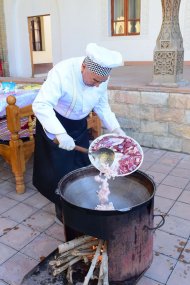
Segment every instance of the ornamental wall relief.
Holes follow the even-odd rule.
[[[180,29],[179,22],[179,11],[181,0],[161,0],[162,6],[162,22],[161,29],[156,42],[156,46],[154,52],[154,58],[153,79],[153,83],[159,83],[157,84],[168,83],[177,83],[182,79],[183,71],[184,52],[183,45],[183,40]]]

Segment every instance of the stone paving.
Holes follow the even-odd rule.
[[[165,223],[161,228],[156,230],[154,234],[154,256],[152,264],[137,284],[142,285],[190,285],[190,155],[162,150],[149,148],[144,148],[145,155],[141,170],[150,175],[156,183],[157,187],[155,198],[155,214],[161,214],[165,215]],[[41,195],[36,190],[32,185],[32,159],[27,165],[27,169],[25,177],[26,185],[26,192],[21,195],[16,194],[14,180],[13,176],[8,165],[0,158],[0,262],[0,285],[21,285],[24,277],[28,273],[42,260],[55,250],[60,243],[64,241],[64,234],[63,227],[55,223],[54,219],[55,215],[54,209],[54,205]],[[159,222],[155,217],[155,224]]]

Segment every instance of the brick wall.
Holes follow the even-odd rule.
[[[7,46],[6,31],[5,23],[4,10],[4,0],[0,0],[0,58],[2,66],[3,72],[3,76],[9,76],[8,56]]]
[[[137,140],[142,146],[153,147],[160,149],[165,149],[179,152],[190,153],[190,94],[162,92],[127,91],[125,90],[109,90],[109,97],[111,108],[115,113],[122,127],[126,132],[126,134]]]

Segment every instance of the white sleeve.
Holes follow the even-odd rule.
[[[119,123],[115,115],[111,110],[108,100],[108,98],[107,89],[106,89],[103,94],[101,94],[99,102],[94,108],[93,110],[95,111],[101,120],[104,126],[110,131],[112,131],[117,128],[121,128],[120,127]]]
[[[43,84],[41,88],[32,105],[32,106],[34,113],[44,128],[47,132],[53,134],[58,134],[66,132],[64,128],[61,124],[57,118],[55,114],[54,108],[57,104],[59,100],[62,95],[62,91],[61,80],[59,74],[59,73],[56,69],[52,69],[49,73],[47,79]]]

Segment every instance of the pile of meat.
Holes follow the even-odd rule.
[[[108,136],[106,136],[101,139],[100,140],[95,142],[92,147],[92,151],[95,151],[103,147],[106,147],[111,149],[114,150],[115,154],[115,163],[112,168],[112,170],[114,166],[114,170],[116,173],[116,175],[126,175],[132,172],[137,169],[141,162],[143,157],[142,156],[142,152],[140,149],[139,145],[132,139],[128,137]],[[116,143],[119,142],[119,144]]]
[[[110,192],[108,179],[115,178],[115,174],[111,169],[109,166],[104,164],[103,166],[104,170],[104,173],[99,172],[101,173],[99,175],[95,176],[95,182],[96,180],[100,184],[98,193],[97,193],[100,204],[97,205],[95,209],[98,210],[113,210],[115,209],[112,202],[109,202],[109,198]]]
[[[97,194],[100,203],[96,207],[95,209],[100,210],[115,210],[113,203],[109,201],[110,190],[109,187],[109,179],[114,178],[119,175],[127,175],[134,171],[139,167],[142,162],[143,158],[143,153],[141,148],[138,143],[134,142],[136,141],[129,137],[125,137],[110,135],[112,136],[106,135],[100,139],[95,141],[91,146],[91,151],[95,151],[101,148],[107,148],[112,149],[115,153],[115,158],[113,163],[111,166],[103,164],[101,164],[100,174],[95,177],[95,180],[100,183],[99,190]]]

